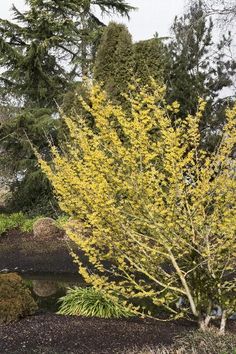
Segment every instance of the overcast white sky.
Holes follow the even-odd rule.
[[[157,32],[161,36],[167,36],[169,33],[169,29],[175,16],[182,14],[186,0],[127,0],[128,3],[138,8],[138,10],[130,14],[131,18],[129,22],[125,20],[120,18],[112,17],[114,21],[126,23],[129,29],[133,36],[134,40],[140,40],[150,38]],[[25,0],[0,0],[0,18],[10,18],[10,9],[13,2],[19,10],[24,9]],[[106,18],[104,22],[108,22]]]

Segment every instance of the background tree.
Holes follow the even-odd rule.
[[[35,158],[28,139],[38,146],[43,153],[48,146],[46,135],[55,137],[55,132],[59,122],[53,119],[52,115],[55,110],[56,101],[60,102],[62,95],[69,86],[69,82],[66,71],[57,62],[55,54],[51,52],[50,43],[46,43],[50,36],[50,30],[45,22],[46,16],[38,18],[35,11],[29,11],[23,15],[14,7],[15,17],[22,26],[6,21],[1,21],[1,65],[4,69],[1,78],[1,93],[3,104],[13,112],[2,124],[0,133],[2,153],[1,162],[8,166],[10,177],[12,196],[10,207],[17,210],[31,209],[37,205],[43,210],[52,197],[49,187],[37,166]]]
[[[113,105],[104,92],[97,86],[92,86],[90,93],[90,104],[83,102],[83,106],[94,118],[96,130],[90,128],[82,115],[76,122],[73,118],[64,117],[70,133],[70,139],[64,154],[60,154],[56,147],[52,147],[53,164],[48,164],[39,156],[42,168],[52,183],[62,210],[71,216],[72,220],[68,222],[67,232],[70,237],[88,257],[86,265],[81,258],[75,257],[80,272],[86,281],[99,289],[104,289],[107,294],[118,294],[135,313],[157,317],[163,308],[173,317],[192,316],[198,320],[200,327],[205,330],[212,319],[214,306],[222,308],[220,332],[224,332],[227,318],[236,310],[236,281],[235,277],[236,245],[235,241],[236,221],[235,189],[236,185],[236,162],[231,153],[236,141],[235,121],[236,117],[236,107],[226,112],[227,122],[219,145],[212,155],[201,149],[200,133],[199,128],[205,106],[204,102],[200,100],[196,115],[189,115],[184,119],[176,119],[174,128],[172,122],[173,115],[178,117],[179,104],[175,102],[166,106],[164,98],[165,90],[153,82],[141,90],[131,86],[130,109],[125,111],[121,106]],[[126,136],[125,140],[121,139],[112,121],[115,116]],[[183,301],[183,305],[179,307],[175,305],[180,297]],[[155,130],[157,134],[149,134]]]
[[[168,52],[164,43],[163,44],[163,40],[168,38],[160,38],[156,36],[148,40],[140,41],[134,44],[134,63],[135,61],[134,72],[136,77],[141,79],[141,83],[145,84],[149,83],[151,77],[152,77],[159,82],[163,82],[166,75],[166,71],[168,62],[169,61]]]
[[[209,16],[216,15],[223,26],[228,25],[232,26],[236,18],[236,5],[234,0],[203,0],[204,8],[206,15]],[[194,1],[196,0],[192,0],[192,4]]]
[[[120,94],[127,91],[127,84],[132,80],[134,63],[134,58],[132,38],[126,26],[124,25],[111,22],[105,30],[102,37],[100,45],[98,48],[94,69],[94,79],[102,83],[105,90],[114,101],[124,101]]]
[[[10,186],[10,198],[7,203],[7,210],[12,211],[22,211],[31,214],[54,214],[58,210],[51,188],[49,181],[43,175],[38,167],[37,161],[31,145],[34,144],[49,161],[50,157],[49,150],[50,141],[57,145],[57,136],[61,124],[59,120],[53,118],[51,109],[26,109],[18,110],[17,114],[6,120],[2,127],[0,136],[2,137],[1,144],[2,153],[0,158],[1,170],[1,175],[5,176]]]
[[[111,22],[104,32],[98,49],[94,67],[94,76],[95,80],[103,84],[104,89],[112,99],[122,102],[126,101],[120,95],[127,92],[129,85],[134,77],[140,79],[140,83],[144,84],[149,82],[150,77],[152,77],[160,82],[164,80],[165,72],[168,60],[168,54],[162,38],[155,37],[148,40],[140,41],[136,43],[132,43],[132,37],[125,25]]]
[[[67,57],[67,61],[72,65],[71,71],[72,75],[88,75],[89,73],[90,65],[94,55],[99,38],[101,35],[101,31],[105,25],[104,24],[95,13],[97,12],[109,14],[115,13],[124,16],[128,16],[130,11],[135,9],[124,0],[71,0],[67,1],[63,0],[56,1],[52,0],[45,2],[41,0],[27,0],[27,3],[39,14],[46,14],[47,22],[47,26],[50,30],[51,38],[51,43],[52,48],[59,50],[62,57]]]
[[[204,16],[203,1],[196,1],[190,8],[188,12],[181,18],[176,18],[172,28],[173,38],[169,44],[169,50],[170,66],[167,72],[168,99],[171,101],[176,100],[181,104],[181,113],[184,118],[188,113],[195,114],[196,112],[197,102],[199,97],[203,97],[207,102],[205,120],[202,121],[202,132],[205,143],[208,148],[212,148],[218,138],[218,133],[222,129],[223,120],[222,111],[232,98],[230,97],[223,99],[222,91],[227,88],[230,96],[232,93],[230,89],[235,78],[236,66],[235,61],[227,55],[232,41],[231,37],[224,36],[216,46],[213,42],[213,23],[211,19]]]
[[[41,196],[44,204],[46,199],[51,199],[51,195],[48,182],[46,182],[37,166],[33,151],[26,137],[45,154],[48,149],[48,140],[56,141],[61,122],[55,114],[57,110],[57,105],[62,103],[64,94],[82,74],[89,73],[92,56],[104,25],[94,14],[94,6],[96,6],[103,12],[111,13],[115,12],[127,16],[132,7],[123,0],[109,1],[105,0],[89,1],[61,0],[57,1],[27,0],[28,9],[23,13],[13,6],[14,23],[7,20],[0,20],[0,66],[2,70],[0,81],[0,91],[3,106],[14,110],[14,114],[1,125],[0,138],[1,150],[3,154],[2,161],[9,166],[12,172],[11,185],[13,192],[13,205],[31,210]],[[39,188],[29,188],[35,186]]]

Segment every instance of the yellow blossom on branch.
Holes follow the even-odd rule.
[[[71,137],[62,155],[53,149],[53,163],[49,165],[40,159],[41,167],[52,183],[61,208],[73,218],[73,227],[68,222],[67,233],[85,254],[92,265],[92,271],[79,259],[79,269],[86,281],[111,293],[118,293],[133,309],[135,313],[150,316],[150,308],[166,308],[173,318],[190,313],[198,319],[202,326],[210,322],[212,311],[215,305],[222,307],[222,321],[236,310],[236,289],[235,282],[236,248],[235,238],[236,224],[235,204],[236,178],[236,163],[232,153],[236,142],[235,122],[236,106],[226,111],[226,122],[220,144],[214,153],[210,154],[200,148],[201,139],[199,127],[206,103],[200,99],[197,114],[178,120],[179,103],[175,102],[167,107],[164,99],[165,89],[152,81],[150,85],[139,89],[132,85],[127,107],[123,108],[112,104],[98,85],[94,85],[90,92],[89,103],[82,101],[83,108],[93,117],[94,125],[90,127],[83,116],[65,118]],[[176,307],[176,302],[181,298],[185,306]],[[81,222],[88,231],[85,236],[81,231]],[[175,125],[172,124],[171,114],[175,114]],[[142,309],[137,305],[138,300],[144,304]]]

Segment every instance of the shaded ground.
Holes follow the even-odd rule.
[[[72,257],[70,256],[67,242],[63,239],[47,240],[36,240],[31,233],[23,233],[18,230],[13,230],[0,237],[0,272],[4,270],[30,273],[30,272],[37,273],[78,273],[77,267],[73,264]]]
[[[168,345],[172,344],[176,335],[183,336],[184,332],[195,328],[194,324],[186,321],[171,322],[160,322],[137,319],[125,320],[117,320],[89,319],[76,317],[61,316],[46,312],[38,314],[7,326],[0,325],[0,354],[8,353],[13,354],[21,353],[26,354],[114,354],[123,354],[125,349],[138,348],[149,346]],[[13,230],[6,235],[0,237],[0,272],[5,270],[28,274],[42,273],[45,280],[45,274],[63,275],[67,277],[78,274],[77,266],[73,262],[69,252],[68,241],[62,239],[46,240],[36,240],[31,233],[22,233],[17,230]],[[236,321],[232,321],[230,325],[232,331],[236,334]]]
[[[136,347],[141,348],[146,345],[154,346],[162,344],[167,345],[172,344],[175,336],[194,328],[192,323],[177,321],[179,322],[157,322],[138,319],[132,320],[109,320],[62,316],[50,314],[33,316],[16,323],[6,326],[0,326],[0,353],[9,353],[13,354],[22,353],[26,354],[35,353],[41,354],[54,353],[58,354],[62,353],[91,354],[109,354],[116,353],[123,354],[125,349],[130,349]]]

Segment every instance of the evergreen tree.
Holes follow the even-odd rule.
[[[147,84],[150,80],[150,76],[160,83],[163,82],[168,61],[168,57],[166,47],[163,43],[163,38],[158,38],[160,37],[156,36],[148,40],[140,41],[134,44],[134,56],[135,66],[134,71],[137,78],[141,79],[142,84]]]
[[[198,100],[200,96],[207,101],[206,115],[207,119],[203,120],[202,129],[203,140],[210,149],[215,144],[223,123],[222,111],[224,106],[228,103],[228,99],[222,99],[221,95],[224,88],[230,88],[236,71],[236,66],[235,61],[227,57],[226,51],[231,43],[231,37],[224,36],[220,42],[216,46],[213,42],[213,20],[205,18],[202,2],[198,1],[191,6],[189,10],[183,17],[175,19],[172,29],[174,39],[170,43],[168,48],[170,61],[166,79],[169,87],[168,96],[169,101],[177,100],[180,104],[182,117],[186,117],[189,114],[195,114]]]
[[[0,20],[0,47],[1,51],[0,60],[0,66],[6,68],[1,76],[2,85],[6,93],[12,92],[25,97],[38,105],[52,105],[52,100],[56,98],[59,92],[61,93],[67,89],[67,83],[82,73],[88,73],[88,66],[87,62],[90,54],[88,44],[91,46],[96,45],[99,34],[104,25],[93,13],[91,7],[93,5],[98,5],[103,12],[115,11],[123,15],[127,15],[131,7],[122,0],[112,0],[114,1],[100,0],[95,1],[73,0],[68,1],[62,0],[57,1],[51,0],[46,2],[42,0],[28,0],[27,2],[29,9],[23,13],[13,6],[14,19],[17,23],[4,20]]]
[[[1,162],[9,166],[12,173],[11,183],[14,207],[31,209],[36,204],[42,204],[39,199],[50,201],[51,197],[50,187],[39,171],[35,157],[28,139],[35,145],[40,152],[48,153],[48,140],[52,139],[53,143],[56,143],[58,131],[61,123],[59,119],[55,119],[55,113],[58,104],[62,103],[64,94],[80,76],[89,73],[90,64],[100,35],[105,25],[93,14],[93,6],[97,5],[102,12],[110,13],[114,12],[127,16],[132,7],[123,0],[93,0],[89,1],[85,0],[27,0],[28,9],[22,13],[13,5],[14,22],[0,19],[0,66],[2,72],[0,76],[0,93],[2,100],[1,105],[14,110],[14,114],[2,122],[0,132]]]
[[[134,61],[134,56],[132,38],[126,26],[122,24],[118,24],[112,21],[104,31],[99,48],[98,49],[94,69],[94,79],[103,83],[105,90],[114,101],[123,101],[121,94],[127,91],[127,85],[131,80],[133,75]]]
[[[124,16],[129,16],[129,12],[135,8],[127,4],[125,0],[48,0],[46,3],[42,0],[26,0],[37,13],[46,14],[47,19],[51,34],[52,42],[51,44],[55,50],[59,50],[62,58],[67,58],[71,66],[71,75],[89,75],[91,67],[99,40],[105,25],[95,13],[99,12],[109,14],[115,13]],[[55,22],[57,25],[55,28]]]
[[[8,201],[7,208],[10,211],[22,211],[32,213],[45,214],[43,213],[54,214],[56,207],[56,203],[49,183],[38,167],[32,146],[33,145],[44,155],[47,160],[50,160],[49,147],[51,141],[57,144],[57,140],[58,130],[61,123],[59,119],[53,119],[52,110],[48,108],[43,108],[21,109],[17,108],[17,113],[13,110],[11,117],[6,119],[3,123],[0,130],[1,148],[0,164],[1,168],[1,174],[6,173],[10,184],[12,198]]]
[[[94,77],[98,82],[102,82],[105,90],[114,101],[125,102],[120,93],[127,92],[129,85],[135,76],[142,84],[148,84],[150,81],[150,77],[152,77],[158,81],[163,82],[166,72],[168,60],[168,52],[163,42],[164,38],[160,38],[157,36],[148,40],[144,40],[133,44],[131,35],[123,24],[118,24],[113,22],[108,25],[103,34],[100,45],[98,49],[94,67]]]

